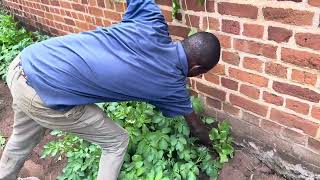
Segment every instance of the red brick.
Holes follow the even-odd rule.
[[[271,112],[270,119],[275,121],[279,122],[279,123],[291,128],[294,128],[302,130],[303,132],[311,136],[315,136],[317,132],[319,125],[313,122],[301,118],[291,114],[286,113],[276,109],[272,109]]]
[[[67,9],[71,9],[72,7],[70,2],[66,1],[60,1],[61,8],[62,7]]]
[[[48,13],[46,13],[45,16],[45,18],[52,20],[54,20],[54,16],[52,14]]]
[[[249,24],[245,23],[244,26],[243,32],[242,34],[246,36],[256,38],[260,38],[260,40],[263,36],[264,32],[264,27],[260,25],[253,24]]]
[[[268,75],[269,74],[279,77],[283,78],[287,78],[287,68],[280,64],[278,64],[273,62],[269,62],[265,64],[265,71]]]
[[[156,0],[156,3],[160,5],[170,6],[171,8],[172,4],[172,0]]]
[[[222,31],[228,33],[239,35],[240,33],[240,23],[236,21],[228,20],[222,20]]]
[[[219,34],[215,34],[219,40],[220,42],[221,47],[226,48],[231,48],[231,37],[226,35]]]
[[[281,132],[281,136],[290,141],[296,143],[303,145],[305,145],[307,140],[307,136],[298,130],[294,129],[284,128],[283,129]]]
[[[296,25],[300,26],[305,25],[312,25],[312,24],[314,13],[313,13],[306,11],[302,11],[290,9],[277,8],[267,7],[265,8],[263,8],[263,13],[265,20],[269,21],[273,21],[280,22],[286,24]]]
[[[320,141],[311,137],[308,137],[308,147],[313,150],[319,152],[320,152]]]
[[[80,21],[82,22],[78,21],[76,22],[76,26],[83,30],[85,30],[85,31],[89,29],[88,23],[84,22]]]
[[[238,106],[249,111],[264,117],[267,115],[268,107],[265,106],[251,101],[247,99],[231,94],[230,95],[230,102],[234,105]]]
[[[319,7],[320,5],[320,0],[309,0],[308,2],[310,5]]]
[[[85,19],[84,15],[79,13],[78,16],[79,20],[84,21],[85,21]]]
[[[235,16],[248,18],[253,19],[257,19],[258,12],[258,8],[252,5],[244,4],[239,4],[224,2],[222,2],[218,4],[218,12],[221,14],[226,15],[230,15]]]
[[[97,0],[98,7],[106,8],[104,7],[106,7],[105,2],[105,0]]]
[[[121,14],[119,13],[107,10],[104,10],[104,16],[105,18],[117,21],[121,21],[122,19]]]
[[[222,105],[221,101],[207,97],[206,98],[206,102],[209,107],[213,107],[219,110],[221,110],[222,106]]]
[[[320,107],[318,106],[313,106],[312,108],[311,115],[312,117],[320,120]]]
[[[103,0],[105,4],[105,8],[110,10],[114,10],[115,9],[115,5],[114,5],[113,1],[109,0]]]
[[[81,3],[84,4],[88,4],[88,0],[81,0]]]
[[[85,15],[85,19],[87,23],[94,23],[94,18],[88,15]],[[90,27],[90,29],[91,29],[91,28]]]
[[[282,48],[281,53],[281,57],[282,61],[297,65],[303,67],[307,67],[313,69],[320,70],[320,55],[303,51],[295,50],[294,49]]]
[[[64,20],[66,24],[74,26],[75,24],[74,20],[73,20],[69,18],[64,18]]]
[[[85,12],[85,6],[81,4],[72,4],[72,9],[73,9],[77,11]]]
[[[172,22],[172,20],[173,20],[171,11],[160,9],[162,10],[162,14],[164,15],[166,21],[168,22]]]
[[[225,75],[225,65],[221,64],[218,64],[208,72],[210,73],[218,75]]]
[[[278,92],[284,94],[285,94],[296,97],[313,102],[318,103],[320,99],[320,94],[319,94],[316,92],[307,88],[305,88],[298,86],[284,83],[275,81],[273,83],[273,89]]]
[[[64,22],[64,18],[62,16],[56,15],[54,13],[53,17],[54,15],[54,19],[55,21]]]
[[[240,87],[240,93],[241,93],[247,96],[248,97],[258,100],[256,99],[259,99],[260,94],[260,90],[252,86],[247,85],[243,84]]]
[[[301,46],[303,47],[307,47],[316,50],[320,50],[320,34],[303,33],[297,33],[295,36],[296,43]]]
[[[117,12],[121,12],[122,13],[126,10],[126,6],[125,3],[121,2],[118,2],[114,1],[115,9]]]
[[[284,101],[283,97],[279,96],[276,95],[268,92],[264,91],[263,95],[263,99],[265,102],[273,104],[278,106],[282,106],[284,102]]]
[[[284,42],[288,42],[289,40],[292,36],[292,31],[287,29],[278,27],[274,27],[270,26],[268,29],[268,39],[271,40],[275,41],[279,43]]]
[[[109,20],[103,19],[103,25],[106,26],[110,26],[112,24]]]
[[[103,26],[103,22],[102,19],[97,17],[96,19],[95,17],[95,24],[98,26]]]
[[[223,61],[233,65],[239,65],[240,61],[240,55],[239,57],[238,53],[231,52],[227,51],[222,51],[222,59]]]
[[[223,91],[206,85],[202,84],[198,82],[196,82],[196,86],[197,90],[207,94],[222,101],[225,101],[226,97],[226,92]]]
[[[99,8],[95,7],[89,7],[89,13],[95,16],[102,17],[103,17],[103,10]]]
[[[171,35],[177,36],[185,38],[188,37],[188,34],[190,30],[188,27],[185,27],[173,25],[169,25],[169,31]]]
[[[300,83],[310,84],[311,85],[315,85],[315,84],[317,80],[317,74],[315,74],[307,72],[294,69],[292,71],[291,79]]]
[[[49,0],[41,0],[39,1],[43,4],[49,5]]]
[[[309,113],[309,106],[308,104],[293,100],[289,99],[287,99],[286,102],[286,108],[290,109],[298,113],[300,113],[306,115]]]
[[[60,4],[59,0],[50,0],[49,3],[50,1],[50,5],[55,6],[60,6]]]
[[[205,6],[198,2],[199,1],[189,0],[185,0],[187,1],[183,1],[182,6],[182,7],[185,11],[186,9],[196,11],[202,11],[206,10],[204,8]],[[208,12],[214,12],[214,1],[212,0],[207,0],[207,2],[206,6]],[[186,6],[187,3],[187,8]]]
[[[66,16],[72,17],[71,12],[71,11],[63,10],[65,11],[63,11],[65,15],[66,13]]]
[[[229,114],[235,115],[235,116],[239,115],[240,111],[240,109],[235,107],[230,104],[226,103],[223,103],[223,111]]]
[[[221,82],[222,86],[223,86],[229,89],[233,90],[238,91],[238,85],[239,83],[233,80],[222,77],[221,80]]]
[[[233,68],[229,68],[229,73],[230,77],[246,82],[247,82],[254,85],[261,87],[267,87],[268,85],[268,79],[262,76],[247,72]]]
[[[206,80],[210,82],[215,84],[220,85],[220,77],[217,75],[209,73],[205,73],[207,74],[204,74],[205,81]]]
[[[280,135],[280,131],[282,128],[282,126],[272,121],[266,120],[267,119],[262,119],[260,125],[263,130],[276,135]]]
[[[97,6],[97,0],[83,0],[85,1],[82,0],[82,2],[86,3],[84,4],[89,4],[91,6]]]
[[[212,30],[219,30],[220,24],[218,19],[211,17],[204,17],[203,20],[203,29],[206,30],[208,29],[208,20],[209,22],[209,29]]]
[[[261,55],[270,58],[276,58],[276,49],[278,49],[274,46],[257,42],[248,40],[236,39],[234,39],[234,48],[237,50],[253,54],[257,55]]]
[[[243,66],[244,68],[254,70],[258,72],[262,72],[262,68],[263,62],[260,60],[256,58],[244,57],[243,62]]]
[[[185,17],[186,21],[186,25],[193,27],[197,27],[198,29],[200,21],[200,17],[198,16],[186,14]],[[189,19],[190,17],[190,21]]]

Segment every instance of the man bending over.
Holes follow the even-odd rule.
[[[220,55],[220,45],[218,40],[213,34],[205,32],[198,33],[180,42],[174,43],[170,37],[167,24],[159,8],[153,0],[127,0],[128,7],[123,19],[120,23],[106,28],[99,28],[95,30],[53,38],[27,47],[10,65],[7,80],[13,99],[14,121],[13,133],[6,146],[0,161],[0,180],[15,180],[27,157],[42,138],[46,128],[57,129],[75,134],[86,140],[101,146],[103,151],[101,156],[98,175],[98,180],[116,180],[122,165],[129,140],[127,132],[121,127],[106,116],[104,112],[94,104],[101,102],[137,101],[144,101],[154,105],[162,111],[165,116],[174,116],[183,115],[191,129],[192,134],[199,138],[202,143],[209,144],[208,130],[193,111],[186,86],[186,78],[200,75],[210,70],[218,63]]]

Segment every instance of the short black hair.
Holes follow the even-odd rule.
[[[198,65],[200,65],[204,68],[209,70],[213,68],[219,61],[220,57],[220,49],[221,49],[219,40],[218,39],[214,34],[207,32],[199,32],[194,34],[182,41],[182,44],[186,53],[188,60],[188,61],[192,61]]]

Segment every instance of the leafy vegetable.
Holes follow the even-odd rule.
[[[170,118],[166,118],[151,105],[143,102],[116,102],[112,103],[98,104],[108,115],[127,130],[130,136],[130,142],[122,169],[120,173],[119,179],[130,179],[153,180],[160,179],[164,180],[179,179],[185,179],[196,180],[201,171],[206,174],[212,179],[216,179],[222,166],[233,153],[233,149],[231,145],[230,130],[229,126],[226,122],[220,123],[217,129],[213,129],[210,136],[214,145],[212,150],[206,147],[199,145],[197,139],[190,136],[190,130],[183,117]],[[68,159],[68,163],[59,179],[66,180],[81,179],[92,180],[96,179],[101,149],[99,146],[89,143],[76,136],[58,131],[52,131],[51,134],[61,138],[44,146],[43,157],[54,156],[59,160],[65,155]],[[202,102],[197,98],[192,98],[194,106],[199,112],[203,112]],[[209,117],[202,117],[202,120],[208,124],[212,124],[215,120]],[[214,154],[219,154],[218,158],[214,160]]]
[[[179,4],[178,0],[172,0],[172,17],[175,18],[176,18],[178,13],[181,8],[180,4]]]
[[[33,33],[27,31],[26,29],[18,27],[18,26],[17,22],[15,22],[13,17],[9,15],[7,15],[4,11],[0,11],[0,76],[2,76],[2,79],[5,79],[8,67],[13,59],[26,47],[33,43],[35,41],[40,41],[48,38],[48,36],[44,36],[38,33],[33,34]]]

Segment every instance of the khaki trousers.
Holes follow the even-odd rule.
[[[18,56],[10,65],[7,80],[13,99],[14,121],[13,132],[7,143],[0,161],[0,180],[16,180],[17,176],[23,165],[35,146],[39,143],[43,136],[46,128],[53,129],[57,129],[75,134],[88,141],[100,145],[102,149],[102,153],[99,166],[98,180],[116,180],[122,165],[129,141],[128,134],[124,129],[114,122],[106,117],[105,113],[95,105],[76,106],[67,112],[61,112],[45,107],[43,103],[33,88],[27,85],[25,77],[22,75],[23,71],[19,65],[20,59]]]

